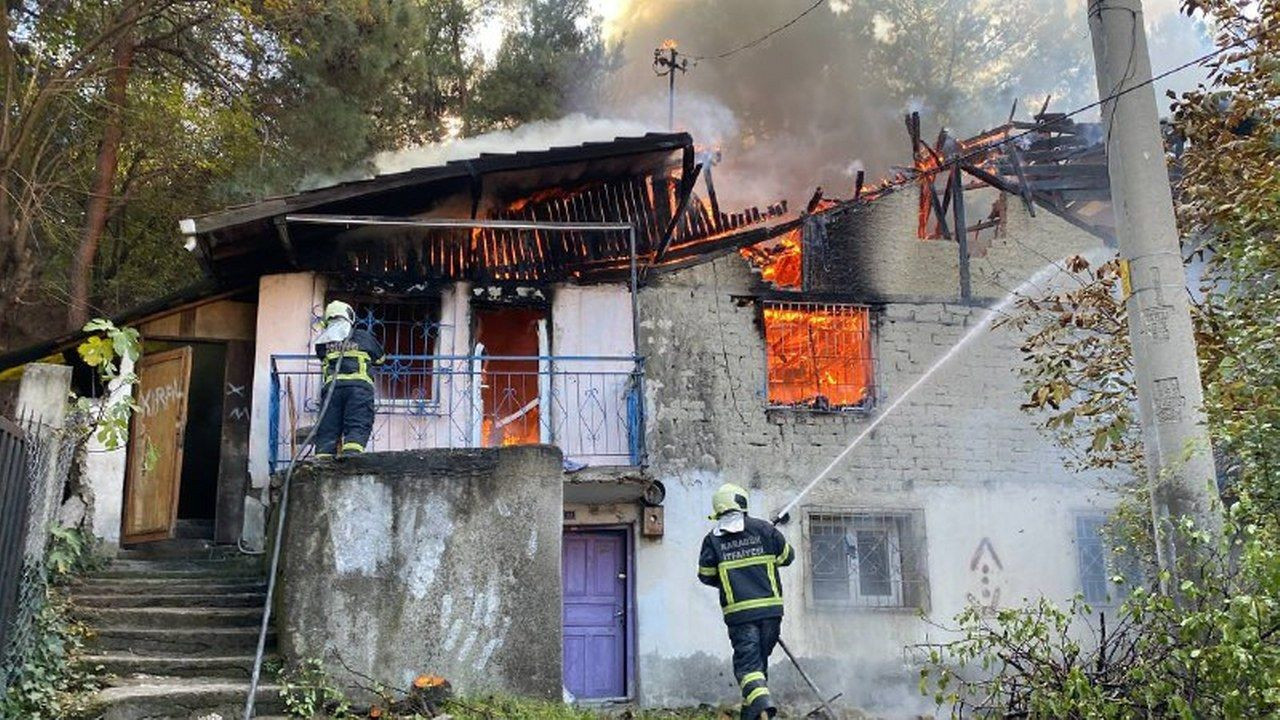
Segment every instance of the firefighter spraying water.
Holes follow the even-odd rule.
[[[767,686],[768,659],[779,639],[783,608],[782,584],[777,569],[788,565],[794,560],[794,550],[774,525],[748,515],[748,495],[746,489],[726,483],[716,491],[712,500],[713,511],[709,518],[716,521],[716,526],[703,540],[699,561],[698,575],[700,582],[719,589],[719,598],[733,651],[733,671],[743,696],[741,716],[744,720],[774,716],[777,711]]]

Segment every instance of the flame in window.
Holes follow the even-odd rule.
[[[744,248],[740,252],[760,273],[762,279],[778,288],[801,289],[803,278],[801,228],[796,228],[776,238]]]
[[[818,409],[835,409],[862,406],[870,396],[872,366],[868,310],[862,306],[803,303],[770,304],[764,308],[765,339],[767,344],[768,400],[772,406],[800,406]]]

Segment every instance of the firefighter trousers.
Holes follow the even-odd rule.
[[[370,383],[362,381],[339,381],[326,387],[321,398],[321,405],[323,409],[326,395],[332,392],[333,396],[319,422],[315,438],[315,451],[317,455],[333,455],[338,451],[340,441],[342,452],[363,452],[371,434],[375,415],[374,404],[374,389]]]
[[[733,670],[743,696],[743,703],[740,718],[744,720],[754,720],[763,716],[776,714],[776,709],[767,687],[768,659],[779,639],[781,618],[775,617],[728,626],[728,633],[733,649]]]

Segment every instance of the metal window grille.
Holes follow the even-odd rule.
[[[919,534],[921,521],[917,513],[827,512],[809,514],[810,576],[812,602],[818,606],[912,608],[923,607],[926,595],[922,556],[923,543]]]
[[[1106,603],[1110,601],[1108,579],[1108,557],[1103,534],[1106,518],[1102,516],[1083,515],[1076,518],[1076,527],[1075,542],[1079,567],[1081,591],[1086,602],[1094,604]]]
[[[763,311],[767,357],[768,404],[772,407],[800,408],[821,411],[834,411],[867,408],[872,403],[874,378],[869,309],[860,305],[777,302],[764,304]]]
[[[379,404],[406,401],[423,402],[432,400],[438,395],[431,358],[436,352],[441,328],[438,322],[439,304],[434,302],[378,302],[344,297],[356,310],[356,326],[369,331],[382,346],[388,357],[384,365],[374,374]]]

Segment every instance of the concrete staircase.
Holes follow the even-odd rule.
[[[96,636],[88,645],[87,666],[103,666],[113,677],[95,699],[95,710],[103,720],[215,719],[228,720],[241,717],[248,690],[266,587],[260,560],[213,548],[200,539],[180,538],[137,550],[127,550],[105,570],[83,578],[71,591],[81,617],[96,630]],[[259,716],[284,713],[277,687],[263,679],[256,704]],[[274,633],[268,635],[268,652],[274,648]]]

